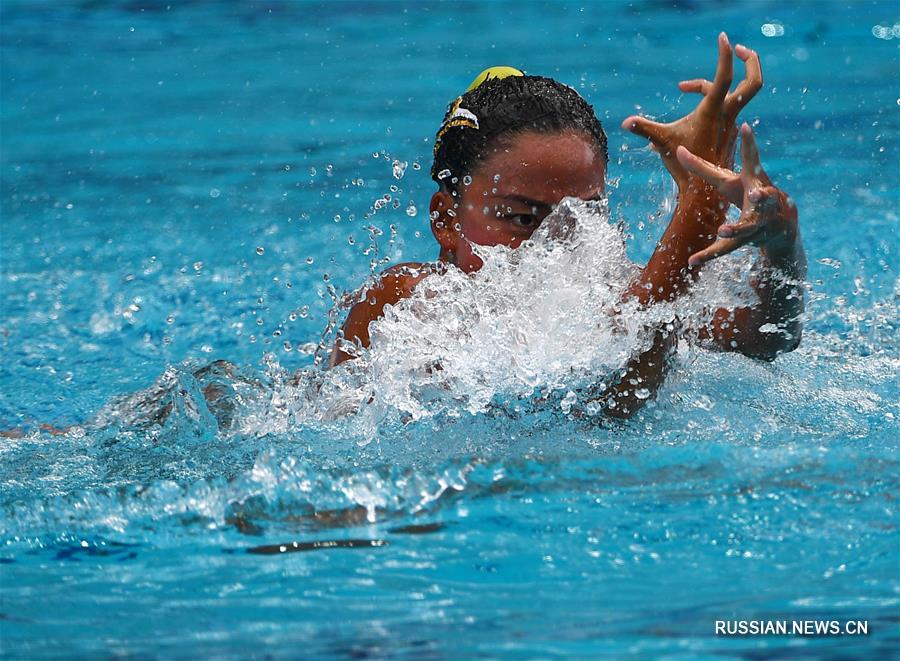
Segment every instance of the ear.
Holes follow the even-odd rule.
[[[451,193],[442,188],[432,196],[430,204],[431,230],[440,246],[442,253],[455,253],[460,239],[460,233],[457,227],[459,222],[451,213],[457,206]]]

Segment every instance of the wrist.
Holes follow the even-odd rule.
[[[679,185],[677,204],[682,210],[698,220],[702,225],[714,235],[716,230],[725,220],[728,203],[715,187],[696,177],[692,176],[687,180]]]
[[[676,180],[679,199],[683,199],[695,203],[718,203],[723,201],[724,199],[715,187],[695,175],[691,174]]]

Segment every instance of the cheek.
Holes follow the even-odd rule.
[[[522,239],[512,236],[502,221],[480,211],[470,209],[466,218],[460,223],[462,236],[469,242],[479,245],[489,246],[500,245],[512,245],[514,241],[516,246]]]

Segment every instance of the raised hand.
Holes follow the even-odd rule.
[[[798,214],[795,204],[783,191],[773,185],[760,163],[760,158],[754,135],[749,125],[744,123],[740,129],[741,141],[741,160],[742,168],[739,174],[698,157],[683,146],[677,148],[676,157],[682,167],[712,185],[732,204],[741,208],[742,213],[737,223],[720,225],[717,231],[717,241],[690,256],[689,261],[690,266],[697,266],[749,244],[759,246],[771,258],[776,260],[789,254],[796,244],[798,233]]]
[[[755,51],[740,45],[735,46],[734,54],[745,63],[746,77],[731,91],[733,72],[732,49],[724,32],[719,35],[718,44],[719,56],[714,80],[696,79],[679,82],[679,87],[683,92],[700,93],[703,97],[695,109],[687,115],[672,123],[659,123],[640,116],[631,116],[624,120],[622,127],[651,141],[682,192],[690,182],[690,174],[676,158],[676,148],[683,146],[696,155],[718,166],[731,168],[737,131],[735,121],[738,114],[761,88],[763,82],[759,58]]]

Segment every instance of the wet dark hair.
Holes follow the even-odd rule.
[[[550,78],[524,75],[489,79],[451,103],[435,143],[432,179],[451,190],[455,190],[463,176],[470,173],[487,154],[487,149],[499,139],[509,139],[526,132],[550,133],[571,130],[581,133],[590,138],[608,164],[607,138],[593,108],[572,88]],[[477,117],[477,129],[471,120],[446,125],[458,107]]]

